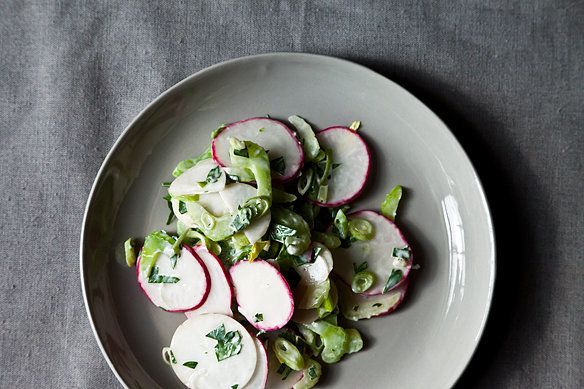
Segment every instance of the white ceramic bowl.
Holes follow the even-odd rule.
[[[134,271],[124,265],[122,243],[128,237],[140,237],[163,227],[168,212],[160,183],[168,180],[176,162],[200,153],[208,142],[210,131],[219,125],[254,116],[268,115],[283,119],[292,114],[300,114],[319,128],[362,120],[362,134],[373,151],[374,165],[368,187],[354,209],[378,209],[385,193],[396,184],[407,187],[398,220],[412,246],[421,269],[413,273],[409,293],[403,305],[391,315],[357,323],[365,338],[365,349],[326,369],[326,376],[319,387],[360,388],[444,388],[452,386],[463,371],[478,343],[488,314],[494,284],[495,248],[491,218],[480,182],[468,158],[449,130],[427,107],[398,85],[362,66],[335,58],[314,55],[282,53],[240,58],[213,66],[195,74],[171,88],[150,104],[127,128],[112,148],[97,176],[88,201],[81,237],[81,274],[87,312],[103,353],[119,381],[130,387],[182,387],[171,370],[161,361],[160,350],[169,343],[174,330],[184,319],[184,315],[165,312],[149,303],[139,290]]]

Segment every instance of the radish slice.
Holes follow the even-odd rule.
[[[235,290],[239,311],[255,329],[266,331],[278,330],[288,323],[294,311],[294,300],[288,283],[279,271],[267,262],[262,260],[256,260],[252,262],[246,261],[240,261],[230,268],[230,273]]]
[[[222,199],[231,213],[235,213],[240,205],[244,204],[248,199],[257,196],[257,189],[248,184],[238,183],[234,183],[226,186],[220,193]],[[267,214],[261,217],[243,230],[251,245],[261,239],[268,230],[271,218],[271,214],[268,212]]]
[[[213,215],[218,217],[226,214],[230,212],[219,193],[200,194],[197,202]],[[178,220],[180,221],[188,227],[194,227],[195,223],[194,222],[188,213],[181,214],[179,204],[180,200],[173,198],[171,201],[174,213]]]
[[[293,179],[298,173],[303,165],[304,153],[301,145],[295,135],[287,126],[280,122],[272,119],[264,118],[250,118],[226,126],[212,141],[212,151],[214,160],[222,166],[231,166],[230,155],[229,156],[230,145],[229,138],[234,137],[243,141],[247,140],[257,144],[269,152],[269,156],[271,160],[281,157],[284,159],[285,167],[282,175],[273,171],[273,179],[280,182],[284,182]]]
[[[201,389],[231,388],[235,385],[242,388],[249,382],[256,368],[258,353],[252,337],[240,323],[228,316],[217,314],[205,314],[188,319],[177,328],[173,336],[170,347],[176,361],[172,361],[171,365],[176,375],[187,387]],[[224,359],[219,360],[221,349],[217,349],[219,341],[208,336],[213,331],[220,331],[222,326],[225,333],[234,332],[236,337],[240,337],[240,350],[232,353]]]
[[[318,254],[312,263],[308,263],[297,267],[296,270],[304,283],[319,283],[324,281],[328,278],[329,274],[333,268],[333,261],[331,252],[329,251],[327,247],[315,241],[312,246],[309,248],[310,252],[318,252]]]
[[[265,346],[258,338],[253,338],[254,342],[256,346],[257,354],[257,358],[256,367],[253,376],[244,388],[245,389],[264,389],[266,386],[268,375],[268,360],[267,351]]]
[[[211,159],[207,159],[199,162],[194,166],[187,170],[173,181],[170,186],[168,192],[173,197],[198,194],[207,193],[213,193],[221,190],[225,187],[226,179],[226,175],[216,162]],[[211,179],[215,182],[209,182],[208,177],[213,176],[213,172],[216,175]]]
[[[365,262],[367,263],[367,270],[375,273],[376,279],[372,286],[363,294],[370,295],[381,294],[399,286],[407,278],[413,262],[413,256],[409,250],[409,244],[395,224],[385,217],[373,211],[359,211],[348,215],[348,219],[361,218],[367,220],[372,224],[375,234],[374,239],[367,241],[355,241],[347,248],[338,248],[333,251],[335,273],[346,283],[350,285],[354,274],[354,266],[358,266]],[[409,260],[393,257],[394,249],[406,249]],[[385,288],[391,275],[393,278],[389,288]]]
[[[193,248],[194,254],[200,258],[208,270],[211,283],[210,291],[205,302],[197,309],[185,312],[187,318],[207,313],[214,313],[223,314],[229,316],[234,316],[231,309],[232,297],[232,291],[231,286],[228,280],[228,276],[220,260],[204,246],[199,245]]]
[[[333,163],[336,167],[332,171],[332,176],[328,181],[328,193],[326,202],[320,202],[313,200],[314,203],[326,207],[334,207],[346,204],[354,200],[364,189],[370,170],[370,154],[367,145],[359,135],[354,131],[346,127],[331,127],[318,132],[316,135],[321,147],[332,152]]]
[[[303,375],[303,371],[296,371],[292,370],[287,374],[282,375],[280,370],[281,364],[276,357],[274,351],[269,349],[268,354],[268,374],[267,387],[271,389],[291,389],[296,383],[302,379]]]
[[[400,305],[404,298],[407,290],[408,282],[401,283],[401,285],[385,294],[369,296],[353,293],[349,286],[342,282],[338,282],[338,288],[340,295],[339,304],[341,312],[346,319],[356,321],[363,319],[368,319],[372,317],[383,316],[392,312]]]
[[[150,277],[152,279],[155,271],[159,278],[164,277],[169,277],[163,282],[150,282],[145,273],[140,271],[140,257],[137,264],[138,280],[141,287],[152,303],[165,310],[175,312],[182,312],[200,307],[206,301],[210,288],[210,277],[207,269],[201,259],[189,251],[185,246],[181,251],[180,257],[176,260],[176,266],[172,268],[171,257],[166,253],[159,254],[151,273]]]

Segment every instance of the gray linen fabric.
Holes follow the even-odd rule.
[[[498,277],[493,310],[482,342],[459,387],[512,388],[584,388],[584,255],[583,158],[584,140],[584,3],[580,1],[281,1],[36,1],[0,1],[0,246],[3,254],[0,263],[0,387],[106,388],[119,386],[99,352],[88,323],[82,301],[78,267],[78,241],[84,205],[93,179],[106,153],[127,123],[150,101],[173,84],[196,71],[220,61],[244,55],[275,51],[299,51],[339,56],[369,66],[405,86],[442,117],[465,147],[485,184],[494,215],[498,242]]]

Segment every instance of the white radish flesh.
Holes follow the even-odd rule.
[[[369,296],[353,293],[350,287],[342,281],[338,283],[339,296],[339,305],[341,312],[346,319],[356,321],[363,319],[368,319],[372,317],[383,316],[392,312],[400,305],[404,298],[407,290],[408,282],[403,283],[396,288],[384,294]]]
[[[361,137],[354,131],[346,127],[331,127],[318,132],[316,135],[321,147],[332,152],[332,158],[334,166],[331,171],[331,177],[328,181],[328,189],[327,200],[324,202],[312,201],[322,206],[330,207],[334,207],[346,204],[352,201],[363,191],[369,174],[371,162],[368,147]]]
[[[220,260],[204,246],[199,245],[194,247],[195,254],[203,261],[209,273],[211,284],[209,293],[205,302],[197,309],[185,312],[187,318],[207,313],[212,313],[223,314],[229,316],[234,316],[231,308],[232,300],[232,291],[228,276]]]
[[[211,159],[207,159],[199,162],[194,166],[184,172],[172,182],[169,188],[169,194],[173,197],[217,192],[221,190],[225,187],[226,179],[226,175],[215,161]],[[217,171],[218,168],[218,176],[214,178],[215,182],[207,182],[207,177],[211,171]]]
[[[235,183],[225,186],[225,189],[219,193],[230,213],[235,213],[240,205],[242,205],[250,198],[257,196],[257,189],[248,184],[240,183]],[[252,244],[261,239],[268,230],[271,218],[271,214],[268,212],[242,231],[251,243]]]
[[[271,331],[279,329],[288,323],[294,311],[294,300],[288,283],[279,271],[267,262],[262,260],[256,260],[252,262],[246,261],[239,261],[229,270],[233,284],[240,313],[258,330]]]
[[[254,342],[256,346],[257,354],[257,358],[256,367],[253,376],[244,388],[245,389],[264,389],[266,386],[268,375],[268,359],[266,347],[258,338],[254,338]]]
[[[280,182],[287,181],[295,177],[303,165],[304,155],[302,147],[295,135],[287,126],[280,122],[272,119],[264,118],[250,118],[226,126],[214,139],[212,143],[212,149],[213,157],[221,166],[231,166],[231,162],[229,153],[230,145],[229,138],[234,137],[242,141],[250,141],[262,147],[269,152],[270,161],[283,156],[285,164],[285,168],[282,175],[273,171],[273,179]]]
[[[298,266],[296,269],[302,280],[306,283],[319,283],[324,281],[328,278],[329,274],[333,268],[333,261],[331,252],[322,244],[314,242],[312,247],[308,249],[312,252],[318,251],[318,254],[313,262]]]
[[[202,261],[198,257],[194,255],[184,246],[176,262],[176,266],[172,269],[171,255],[164,253],[159,254],[153,267],[152,272],[157,271],[158,275],[179,278],[176,283],[154,282],[148,278],[144,272],[140,271],[140,258],[136,266],[138,273],[138,281],[141,287],[152,302],[159,307],[167,311],[178,312],[194,309],[202,305],[205,301],[209,293],[210,287],[210,278],[207,269]]]
[[[229,208],[225,204],[219,193],[200,194],[197,202],[213,215],[218,217],[226,214],[230,212]],[[180,213],[180,200],[173,198],[171,201],[174,213],[178,220],[188,227],[194,227],[196,224],[188,213]]]
[[[370,222],[374,230],[374,238],[368,241],[355,241],[347,248],[338,248],[333,250],[334,266],[334,272],[350,286],[354,275],[354,266],[358,266],[365,262],[367,263],[367,270],[374,273],[376,278],[373,284],[364,294],[369,295],[382,294],[391,274],[395,271],[402,274],[401,280],[386,292],[396,287],[407,278],[413,261],[412,253],[406,262],[393,257],[394,249],[409,248],[409,244],[395,224],[385,217],[373,211],[360,211],[348,215],[349,220],[356,218],[361,218]]]
[[[188,319],[176,329],[171,342],[170,348],[177,362],[170,364],[177,376],[187,387],[201,389],[231,388],[235,385],[242,388],[249,382],[256,368],[258,353],[252,337],[240,323],[228,316],[217,314],[205,314]],[[219,361],[216,354],[216,347],[218,341],[207,336],[207,334],[224,325],[225,332],[237,331],[241,337],[241,350],[236,354]],[[194,368],[183,365],[189,362],[197,362]]]

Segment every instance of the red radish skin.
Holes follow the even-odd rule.
[[[228,273],[222,263],[220,259],[205,247],[201,245],[198,245],[192,248],[185,246],[193,255],[201,259],[207,268],[208,272],[210,276],[211,284],[210,290],[205,303],[196,309],[185,312],[185,315],[189,318],[198,314],[207,313],[214,313],[225,314],[228,316],[233,316],[231,309],[231,303],[233,299],[233,295],[232,284]],[[223,293],[226,289],[229,297],[228,298],[229,304],[227,307],[223,307],[216,312],[212,312],[212,308],[205,309],[206,304],[208,304],[211,298],[212,293],[214,293],[214,288],[218,282],[224,282],[226,287],[227,288],[216,289],[219,293]],[[221,275],[225,278],[221,280],[214,279],[211,272],[210,266],[216,266],[220,269]],[[206,264],[205,260],[207,256],[217,263]],[[204,309],[205,311],[199,312]]]
[[[400,239],[404,242],[407,247],[411,247],[401,231],[394,222],[377,212],[372,210],[361,210],[348,214],[349,221],[352,218],[357,218],[365,216],[369,216],[377,218],[382,218],[384,222],[391,224],[391,225],[397,233]],[[413,252],[410,250],[410,258],[406,265],[402,270],[403,272],[403,276],[401,280],[389,290],[392,290],[401,286],[407,280],[413,264],[414,256]],[[381,294],[381,292],[374,290],[379,288],[377,288],[373,288],[363,293],[365,295],[371,296]],[[339,278],[343,279],[345,283],[349,283],[350,281],[347,277],[343,277],[340,273],[336,272]],[[336,251],[345,249],[339,248],[334,250]],[[333,270],[334,271],[335,269],[340,270],[336,266]],[[339,257],[338,255],[333,257]],[[388,254],[391,256],[391,253]]]
[[[283,176],[272,176],[273,180],[277,182],[284,183],[294,179],[299,173],[303,166],[304,160],[304,152],[299,140],[291,129],[283,123],[273,119],[262,117],[254,117],[232,123],[226,126],[213,140],[211,146],[213,158],[218,164],[224,167],[226,166],[230,166],[230,162],[220,155],[218,144],[221,137],[226,137],[233,136],[237,138],[237,134],[231,134],[236,131],[237,126],[255,120],[279,127],[287,133],[294,142],[295,152],[298,156],[297,160],[291,166],[295,166]],[[288,161],[287,164],[286,170],[288,170]],[[248,140],[243,138],[239,140]]]
[[[205,280],[205,290],[200,299],[200,301],[197,301],[193,306],[185,308],[175,309],[167,309],[163,307],[159,306],[158,307],[168,312],[175,312],[179,313],[188,311],[193,310],[198,308],[204,304],[209,294],[211,285],[210,276],[206,267],[202,260],[193,252],[192,248],[186,245],[183,245],[183,249],[184,248],[191,253],[200,266],[202,268]],[[137,277],[138,283],[142,291],[151,302],[156,305],[152,300],[152,299],[145,288],[144,284],[146,280],[141,280],[140,268],[140,264],[141,256],[139,256],[137,260],[136,267]]]
[[[290,320],[294,312],[294,300],[292,292],[287,281],[275,266],[264,260],[257,259],[252,262],[242,260],[233,265],[229,270],[234,287],[236,300],[238,304],[239,311],[253,327],[259,330],[268,332],[277,330],[285,326]],[[238,280],[239,271],[244,266],[256,266],[258,269],[263,266],[275,275],[278,281],[280,286],[284,288],[284,293],[287,297],[288,306],[282,306],[277,309],[287,310],[287,315],[281,321],[274,325],[270,326],[264,323],[271,321],[264,315],[264,321],[256,322],[254,320],[255,313],[249,312],[244,312],[246,303],[242,301],[242,287],[246,287]],[[254,301],[258,301],[262,297],[262,293],[256,289],[254,291],[258,292]],[[256,311],[259,313],[265,314],[265,312]]]
[[[357,146],[362,148],[363,153],[367,156],[366,161],[366,166],[362,175],[362,177],[353,177],[356,179],[360,179],[360,184],[359,188],[345,197],[338,199],[329,199],[325,202],[320,202],[316,200],[309,199],[312,203],[323,207],[336,207],[344,205],[351,202],[361,195],[364,190],[371,171],[371,153],[366,143],[358,133],[346,127],[340,126],[334,126],[322,130],[316,133],[317,138],[323,147],[325,137],[334,132],[342,132],[349,136],[354,137]],[[332,174],[333,177],[329,183],[331,185],[334,184],[334,170]],[[333,159],[333,163],[337,163],[334,158]],[[341,164],[338,169],[342,168]],[[332,148],[334,153],[335,148]],[[329,187],[329,194],[330,192],[330,186]]]

